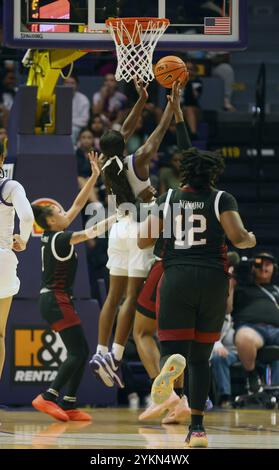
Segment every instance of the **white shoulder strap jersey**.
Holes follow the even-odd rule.
[[[150,178],[148,176],[148,178],[144,180],[139,177],[136,172],[135,165],[135,155],[133,154],[128,156],[124,159],[124,161],[127,166],[127,177],[131,187],[136,197],[143,191],[148,187],[151,186]]]
[[[6,178],[0,180],[0,248],[5,249],[11,249],[13,244],[14,222],[15,215],[15,211],[12,204],[5,201],[2,195],[4,187],[9,180]]]

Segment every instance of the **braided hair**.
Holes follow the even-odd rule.
[[[3,162],[4,162],[6,155],[7,149],[7,145],[8,141],[6,137],[3,141],[4,142],[0,142],[0,156],[3,160]],[[4,171],[2,167],[0,167],[0,178],[4,178],[4,175],[5,177]]]
[[[214,186],[219,177],[223,173],[225,166],[225,162],[220,152],[202,151],[194,147],[182,152],[183,156],[181,164],[181,181],[182,185],[188,185],[197,190],[202,190],[207,189],[211,186]]]
[[[113,160],[109,166],[104,169],[104,180],[108,194],[115,194],[117,206],[123,203],[129,202],[130,203],[135,203],[136,199],[127,177],[127,169],[124,164],[123,170],[119,174],[119,167],[115,159]],[[123,157],[125,145],[124,139],[121,133],[117,131],[111,130],[103,134],[100,140],[100,147],[102,152],[108,160],[116,155],[123,161],[125,157]]]

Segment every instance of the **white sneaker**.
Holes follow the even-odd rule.
[[[174,385],[174,381],[181,375],[184,370],[186,366],[186,360],[182,355],[178,354],[174,354],[168,358],[161,371],[154,381],[152,386],[151,395],[153,402],[159,405],[164,403],[171,395],[173,391]]]
[[[163,424],[184,424],[189,421],[190,413],[191,415],[191,410],[188,404],[188,401],[186,396],[184,394],[184,396],[180,398],[179,402],[174,409],[170,410],[168,414],[163,418],[162,423]]]
[[[161,404],[158,405],[154,403],[151,403],[151,404],[144,412],[139,415],[139,421],[143,421],[152,420],[156,418],[161,416],[165,411],[170,410],[171,410],[177,406],[180,400],[178,396],[175,392],[172,392],[170,396],[166,401]]]

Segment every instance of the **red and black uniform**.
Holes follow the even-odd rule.
[[[51,384],[49,389],[42,395],[45,400],[57,401],[56,395],[53,395],[53,390],[59,393],[62,388],[67,384],[67,392],[61,403],[62,408],[67,409],[71,409],[75,408],[76,398],[76,394],[82,378],[86,364],[89,352],[88,345],[82,327],[80,319],[76,313],[72,299],[73,288],[77,267],[77,255],[73,247],[70,243],[73,232],[67,231],[61,232],[45,231],[41,239],[42,259],[42,282],[40,294],[40,310],[43,317],[54,331],[58,332],[67,350],[67,358],[60,366],[56,377]]]
[[[40,309],[43,317],[49,324],[53,330],[58,331],[80,324],[80,319],[75,310],[71,297],[72,297],[73,285],[77,268],[77,255],[73,246],[69,244],[73,233],[69,231],[59,232],[45,231],[41,239],[42,261],[42,281],[40,295]]]
[[[165,253],[166,245],[165,241],[161,235],[154,246],[154,254],[157,259],[153,265],[137,300],[137,311],[148,318],[156,320],[156,298],[157,288],[163,272],[163,264],[161,258],[163,258]],[[192,146],[184,120],[176,124],[177,143],[180,150],[187,150]]]
[[[237,211],[237,203],[233,196],[225,192],[210,189],[198,192],[186,187],[161,196],[157,200],[158,207],[163,205],[165,218],[164,231],[164,254],[163,258],[164,272],[160,282],[157,298],[158,304],[158,335],[161,342],[193,340],[203,343],[214,343],[219,337],[225,315],[228,290],[228,269],[226,253],[225,236],[219,217],[222,212],[230,210]],[[160,211],[159,216],[164,218]]]
[[[143,287],[138,297],[137,302],[137,311],[143,315],[151,319],[156,320],[156,294],[158,285],[160,280],[163,273],[163,264],[162,260],[157,259],[153,265],[151,269]]]

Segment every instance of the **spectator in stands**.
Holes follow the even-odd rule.
[[[82,93],[78,90],[78,86],[79,82],[78,77],[72,74],[70,77],[64,80],[64,85],[69,86],[73,88],[72,114],[72,136],[74,144],[76,143],[79,134],[81,130],[88,125],[90,114],[90,103],[88,98]]]
[[[238,361],[237,350],[234,344],[234,329],[231,314],[227,313],[225,317],[220,340],[215,343],[214,346],[211,358],[211,362],[212,372],[214,377],[219,399],[219,406],[223,408],[229,408],[231,405],[231,387],[230,366]]]
[[[190,132],[190,136],[191,140],[197,140],[198,136],[198,125],[200,118],[200,109],[199,100],[201,96],[202,92],[202,83],[200,79],[197,75],[197,68],[195,64],[191,62],[187,62],[187,66],[189,73],[190,78],[188,83],[184,90],[184,93],[182,98],[183,106],[183,112],[186,123]]]
[[[103,119],[101,115],[100,114],[96,114],[92,116],[92,117],[89,124],[89,128],[91,131],[93,135],[93,146],[94,150],[100,152],[100,139],[102,135],[107,129],[107,121]]]
[[[0,104],[8,111],[10,111],[12,107],[15,94],[17,93],[16,76],[14,70],[10,70],[9,68],[2,69],[1,74],[2,75],[0,81]]]
[[[235,75],[234,70],[230,62],[230,57],[229,53],[224,51],[225,52],[220,52],[214,53],[210,52],[208,55],[212,62],[212,76],[220,78],[224,81],[224,109],[227,111],[235,111],[235,107],[232,104],[233,87],[235,80]]]
[[[170,189],[177,189],[180,185],[180,169],[182,156],[177,147],[174,147],[172,155],[168,167],[163,167],[160,171],[160,194],[164,194]]]
[[[112,73],[108,73],[105,77],[103,85],[100,90],[93,95],[92,104],[92,108],[93,114],[100,114],[105,116],[112,122],[120,123],[119,122],[121,119],[121,112],[125,109],[127,102],[127,97],[117,89],[117,83],[115,77]]]
[[[90,176],[90,162],[88,156],[88,152],[93,148],[94,142],[94,135],[90,129],[84,128],[86,129],[81,130],[78,138],[76,154],[77,162],[78,184],[80,189],[83,188],[87,181]],[[105,199],[105,187],[101,176],[99,176],[94,188],[93,187],[89,198],[89,202],[99,202],[104,203]]]
[[[219,405],[223,408],[227,408],[231,407],[231,387],[230,366],[239,361],[236,347],[234,343],[234,333],[235,333],[231,314],[232,304],[228,298],[227,308],[228,308],[221,334],[221,337],[219,341],[215,343],[211,359],[212,372],[214,376],[219,399]],[[279,361],[275,361],[272,365],[272,372],[271,377],[273,386],[279,384]],[[228,256],[230,266],[229,271],[233,276],[234,270],[239,261],[239,256],[234,252],[230,252]],[[234,276],[231,281],[230,291],[232,292],[232,287],[235,286]]]
[[[235,336],[235,342],[239,357],[248,375],[249,388],[252,392],[256,392],[260,389],[262,384],[255,367],[256,361],[257,351],[265,345],[275,345],[279,346],[279,288],[274,282],[274,277],[277,270],[277,263],[272,253],[262,252],[254,257],[249,275],[240,276],[241,270],[240,272],[241,262],[237,270],[238,280],[234,295],[233,316],[236,333]],[[273,383],[279,384],[278,364],[276,363],[276,370],[273,369]]]
[[[239,360],[238,359],[236,348],[234,344],[234,329],[231,314],[233,306],[233,295],[236,282],[235,279],[235,269],[239,263],[240,258],[237,252],[228,252],[228,263],[229,267],[228,270],[231,276],[229,286],[229,294],[227,302],[227,309],[225,318],[221,333],[220,341],[215,342],[211,357],[212,372],[214,376],[218,394],[219,404],[222,408],[226,408],[230,407],[231,391],[230,366]]]
[[[92,131],[88,129],[84,129],[80,131],[78,138],[76,154],[77,160],[78,183],[80,190],[84,187],[87,181],[90,176],[90,161],[88,155],[89,151],[93,148],[93,144],[94,140]],[[95,188],[92,188],[92,192],[90,193],[89,202],[94,202],[98,201]]]

